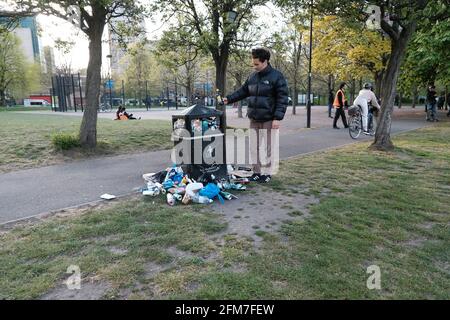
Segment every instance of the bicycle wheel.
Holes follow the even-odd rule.
[[[103,112],[110,112],[112,109],[110,105],[105,103],[104,103],[100,105],[100,111]]]
[[[361,117],[358,113],[357,115],[353,116],[349,119],[349,133],[351,138],[353,139],[357,139],[360,135],[362,131],[362,124]]]

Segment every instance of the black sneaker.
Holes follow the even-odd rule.
[[[336,126],[334,127],[332,128],[334,129],[340,129],[340,127]]]
[[[255,173],[249,178],[250,181],[255,182],[260,180],[261,176],[261,174]]]
[[[271,180],[271,175],[261,175],[259,182],[262,183],[269,183]]]

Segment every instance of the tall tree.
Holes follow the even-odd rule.
[[[430,23],[431,21],[424,20],[419,23],[419,29],[413,38],[408,48],[405,62],[401,69],[400,84],[402,91],[407,92],[413,90],[419,86],[423,88],[432,83],[438,82],[445,86],[450,85],[450,19],[436,23]]]
[[[102,49],[102,36],[106,25],[109,25],[112,30],[122,35],[129,35],[130,30],[138,31],[139,20],[143,11],[140,5],[132,0],[112,1],[114,0],[64,0],[60,1],[50,0],[15,0],[10,3],[16,7],[16,12],[24,12],[41,13],[58,17],[62,19],[71,21],[85,33],[89,40],[89,61],[87,70],[86,89],[86,104],[80,129],[79,139],[82,146],[92,148],[96,146],[97,140],[97,110],[98,110],[101,81]],[[127,20],[127,23],[123,23],[119,25],[111,23],[117,18]]]
[[[231,53],[229,67],[227,71],[234,83],[233,89],[236,90],[240,88],[244,83],[246,79],[250,74],[252,70],[249,63],[250,58],[249,55],[249,51],[245,49],[246,50],[241,50]],[[238,105],[238,118],[243,118],[242,107],[242,101],[240,101]]]
[[[298,97],[301,81],[301,69],[305,51],[303,37],[304,31],[295,19],[293,16],[287,25],[287,27],[280,32],[274,33],[268,46],[272,51],[274,55],[273,61],[272,62],[276,68],[281,69],[287,78],[292,90],[292,96],[293,108],[292,113],[296,115],[296,107],[298,104]]]
[[[226,88],[226,75],[229,58],[233,44],[238,40],[237,37],[240,31],[253,23],[254,15],[253,9],[257,6],[265,4],[267,0],[175,0],[156,0],[155,3],[157,10],[162,11],[167,19],[173,16],[182,15],[184,19],[184,25],[192,35],[195,35],[195,45],[211,55],[216,68],[216,88],[225,94]],[[233,23],[229,18],[233,16],[233,12],[237,14]]]
[[[15,87],[26,87],[26,65],[25,58],[21,52],[18,38],[13,33],[7,32],[0,33],[0,106],[4,106],[6,103],[6,95],[8,91],[13,91]]]
[[[137,97],[139,106],[142,106],[143,97],[143,93],[145,90],[146,83],[149,79],[149,76],[152,72],[152,64],[150,55],[150,51],[145,41],[141,41],[132,45],[129,49],[127,53],[129,60],[129,64],[125,73],[128,89],[135,92],[135,97]]]
[[[176,79],[177,83],[183,87],[186,91],[187,103],[188,107],[192,104],[191,100],[194,88],[194,83],[199,74],[200,69],[199,67],[202,52],[195,42],[195,36],[190,33],[188,28],[184,25],[182,17],[179,17],[179,23],[180,27],[172,27],[163,33],[163,35],[157,45],[155,52],[157,58],[160,63],[170,70]],[[174,46],[174,43],[183,44],[181,48],[178,46]]]
[[[368,79],[372,78],[375,82],[376,95],[380,95],[382,78],[385,71],[389,57],[390,49],[389,42],[378,32],[365,29],[361,24],[351,25],[347,24],[344,20],[336,16],[326,16],[315,20],[314,25],[313,67],[315,71],[325,75],[332,75],[337,78],[352,80],[355,79]]]

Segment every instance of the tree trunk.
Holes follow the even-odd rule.
[[[378,98],[382,97],[381,96],[381,90],[383,78],[383,76],[385,72],[383,71],[379,72],[377,72],[374,74],[375,84],[375,93]]]
[[[190,107],[192,104],[192,96],[191,83],[192,82],[188,81],[186,87],[185,86],[186,91],[187,105],[187,107]]]
[[[216,87],[220,92],[221,95],[224,96],[226,95],[226,74],[228,61],[228,57],[221,56],[215,60],[216,74]],[[219,110],[223,111],[224,109],[225,111],[224,106],[217,106]]]
[[[417,103],[418,88],[417,85],[414,85],[413,92],[412,107],[413,108],[415,108]]]
[[[238,74],[236,77],[236,85],[235,90],[239,89],[242,85],[242,75],[243,74],[239,73]],[[239,101],[238,108],[238,118],[243,118],[242,107],[242,101]]]
[[[445,106],[445,110],[448,110],[449,102],[450,104],[449,97],[448,87],[446,84],[445,89],[445,100],[444,104]]]
[[[226,74],[228,62],[228,52],[226,53],[222,53],[221,55],[217,55],[215,59],[214,58],[216,69],[216,88],[219,90],[222,97],[226,96]],[[223,112],[223,126],[226,131],[227,125],[226,105],[216,105],[216,109]],[[222,50],[225,51],[227,50]]]
[[[355,79],[352,79],[351,82],[351,91],[350,100],[349,104],[351,105],[355,99],[356,82]]]
[[[293,96],[292,99],[293,106],[293,110],[292,114],[295,115],[296,115],[296,108],[298,101],[298,83],[297,78],[294,78]]]
[[[0,106],[6,106],[6,97],[5,90],[0,90]]]
[[[375,136],[375,142],[369,147],[373,150],[387,151],[393,150],[394,146],[391,140],[390,135],[392,120],[392,114],[394,106],[396,90],[400,67],[403,61],[408,43],[416,28],[416,22],[411,22],[401,33],[397,40],[391,38],[391,54],[387,68],[384,75],[381,90],[382,103],[381,108],[381,113],[378,120],[378,125]]]
[[[105,24],[104,19],[101,21],[95,21],[95,24],[90,27],[91,29],[89,35],[89,61],[87,70],[86,87],[86,104],[80,129],[80,142],[83,147],[92,148],[96,148],[97,138],[97,117],[101,80],[102,48],[102,36]]]

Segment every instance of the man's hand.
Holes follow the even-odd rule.
[[[228,100],[226,97],[222,99],[224,104],[227,105],[228,104]]]
[[[279,129],[280,127],[280,121],[278,120],[273,120],[272,123],[272,129]]]

